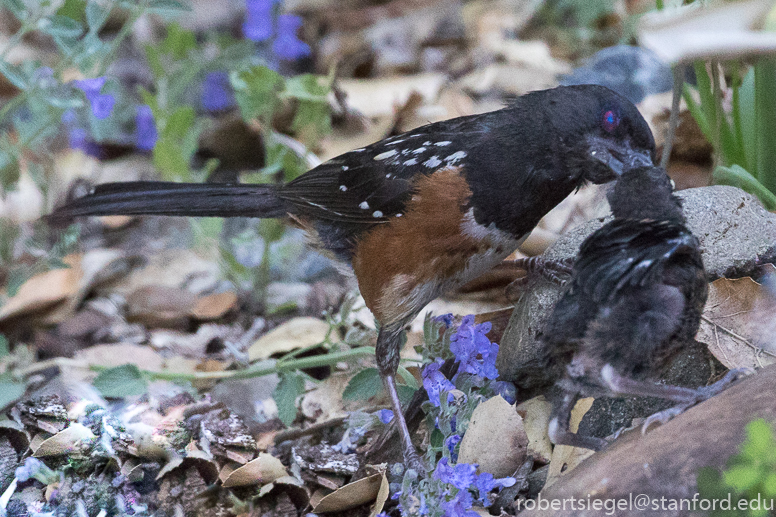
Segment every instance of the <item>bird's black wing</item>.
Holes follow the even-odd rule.
[[[462,117],[426,125],[416,129],[346,153],[332,159],[309,171],[280,189],[280,197],[296,207],[299,213],[319,220],[365,226],[382,223],[402,214],[413,190],[413,179],[420,175],[429,175],[445,167],[465,167],[469,154],[478,150],[478,141],[482,141],[491,120],[499,117],[502,112],[497,111],[476,116]]]
[[[699,261],[697,238],[683,225],[673,222],[648,220],[616,219],[600,229],[583,242],[578,259],[574,266],[574,277],[571,290],[582,290],[589,299],[596,303],[605,303],[615,298],[622,289],[629,287],[642,287],[661,282],[664,268],[677,254],[689,254],[694,260]]]

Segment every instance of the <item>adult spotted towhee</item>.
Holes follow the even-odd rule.
[[[555,443],[598,450],[608,443],[603,439],[570,433],[568,429],[571,409],[580,396],[636,396],[655,397],[677,402],[678,406],[651,416],[645,423],[645,428],[655,421],[663,422],[692,405],[716,394],[743,372],[735,370],[713,385],[696,389],[653,383],[646,378],[656,374],[697,332],[708,291],[708,284],[697,239],[686,227],[680,201],[673,193],[673,187],[663,168],[647,167],[628,170],[619,177],[608,195],[614,219],[583,241],[572,269],[572,278],[545,327],[544,337],[549,364],[565,369],[565,376],[558,384],[562,391],[555,403],[549,429],[550,438]]]
[[[603,183],[612,180],[629,168],[652,163],[654,141],[648,125],[630,101],[601,86],[583,85],[537,91],[518,98],[502,110],[430,124],[338,156],[283,185],[185,184],[154,182],[131,182],[100,185],[91,193],[56,210],[51,217],[57,219],[88,215],[140,214],[241,217],[289,217],[311,235],[317,245],[353,267],[362,296],[380,324],[376,350],[377,362],[398,421],[407,463],[421,468],[402,414],[395,384],[403,328],[433,299],[481,275],[514,251],[539,220],[565,197],[586,182]]]

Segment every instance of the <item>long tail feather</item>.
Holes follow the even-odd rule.
[[[275,186],[270,185],[218,184],[214,183],[196,184],[185,183],[140,181],[130,182],[109,183],[97,186],[90,194],[74,200],[54,211],[48,218],[52,222],[64,222],[78,216],[103,215],[134,215],[147,214],[152,215],[218,217],[250,217],[269,218],[284,217],[289,210],[288,204],[279,197]]]

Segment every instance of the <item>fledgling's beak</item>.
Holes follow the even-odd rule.
[[[611,139],[596,137],[589,139],[589,151],[592,158],[601,162],[605,165],[618,177],[628,170],[640,167],[648,167],[654,165],[651,154],[648,150],[634,148],[627,140],[623,142]]]

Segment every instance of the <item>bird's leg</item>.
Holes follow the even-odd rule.
[[[563,286],[572,272],[573,259],[554,260],[536,256],[537,257],[524,258],[505,261],[503,263],[509,266],[526,270],[526,276],[516,279],[507,286],[507,296],[511,299],[515,298],[516,291],[525,286],[530,275],[538,274],[549,282]]]
[[[564,391],[560,399],[555,401],[548,430],[548,434],[552,442],[557,445],[565,445],[590,449],[596,451],[600,450],[605,447],[608,443],[607,441],[599,438],[572,433],[569,429],[571,412],[575,404],[579,398],[579,393]]]
[[[398,426],[403,448],[403,458],[406,466],[415,470],[421,475],[425,474],[425,468],[412,442],[410,433],[404,415],[398,395],[395,381],[395,377],[398,367],[400,355],[402,328],[390,327],[381,327],[376,346],[376,356],[378,368],[393,409],[395,421]]]
[[[656,413],[648,417],[644,422],[642,426],[642,433],[645,433],[652,424],[657,422],[661,424],[665,424],[674,417],[680,414],[693,405],[706,400],[720,393],[731,384],[740,378],[753,372],[748,368],[739,368],[728,371],[726,375],[720,380],[709,386],[702,387],[695,390],[695,398],[691,401],[681,403],[678,405]]]

